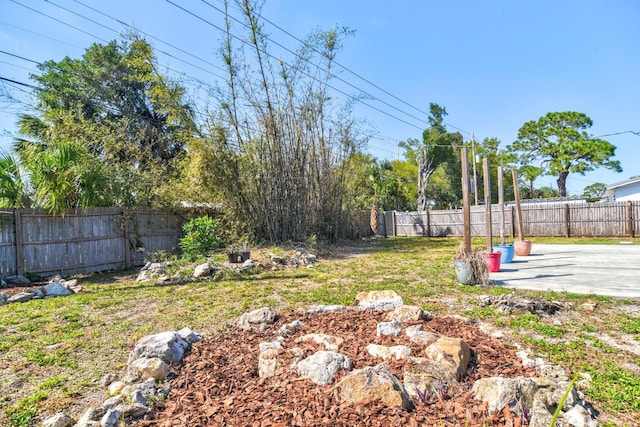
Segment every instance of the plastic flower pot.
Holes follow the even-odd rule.
[[[459,282],[464,285],[470,285],[471,283],[472,275],[470,265],[469,263],[463,260],[454,260],[454,265],[457,277]]]
[[[501,252],[492,252],[485,255],[484,256],[487,263],[488,268],[489,272],[499,272],[500,268],[501,254]]]
[[[231,263],[239,263],[240,255],[238,252],[229,252],[227,253],[228,257],[228,262]]]
[[[251,255],[250,251],[241,251],[240,254],[240,262],[244,262],[250,259],[250,255]]]
[[[515,254],[519,256],[529,256],[531,251],[532,242],[527,240],[516,240],[514,243],[515,250]]]
[[[509,245],[505,244],[506,245],[494,245],[493,247],[495,252],[500,252],[501,254],[500,260],[501,264],[510,263],[513,261],[515,250],[514,246],[510,244]]]

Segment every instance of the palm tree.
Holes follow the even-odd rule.
[[[0,150],[0,207],[5,208],[15,208],[30,207],[31,201],[25,193],[25,186],[22,180],[20,168],[18,162],[8,153]]]

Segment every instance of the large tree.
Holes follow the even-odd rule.
[[[100,185],[111,193],[106,197],[78,199],[64,201],[59,197],[49,198],[39,203],[55,210],[64,207],[83,207],[87,203],[103,204],[108,198],[121,205],[148,205],[156,203],[157,189],[163,186],[175,171],[175,162],[184,155],[186,144],[197,133],[190,108],[186,103],[184,89],[159,73],[150,44],[131,33],[124,41],[91,45],[80,59],[65,58],[58,62],[48,61],[39,66],[41,72],[31,77],[39,85],[35,93],[39,107],[34,113],[21,116],[19,120],[22,137],[17,139],[14,148],[24,169],[39,176],[31,183],[62,191],[61,197],[70,197],[69,186],[60,187],[61,174],[52,175],[40,174],[37,166],[57,155],[56,162],[69,161],[69,165],[56,165],[55,169],[65,168],[66,181],[79,183],[90,174],[110,181],[108,186]],[[105,165],[104,172],[94,165],[89,172],[84,166],[95,162]],[[58,184],[46,180],[58,180]],[[59,200],[51,205],[53,199]]]
[[[429,127],[423,131],[422,140],[412,139],[398,143],[405,151],[405,158],[416,163],[418,167],[417,191],[418,193],[417,206],[418,212],[423,212],[427,209],[429,201],[428,186],[431,177],[439,166],[447,163],[452,166],[456,159],[456,148],[462,145],[462,136],[458,133],[448,133],[444,121],[447,114],[446,109],[435,103],[430,103]]]
[[[567,112],[551,112],[535,121],[526,122],[519,130],[517,139],[508,149],[516,154],[520,164],[530,164],[538,162],[546,174],[557,176],[558,193],[560,197],[566,197],[566,181],[569,173],[577,173],[581,174],[602,167],[616,171],[621,173],[620,161],[610,160],[615,154],[616,147],[607,141],[598,138],[590,137],[586,130],[590,128],[593,124],[592,120],[583,113],[569,111]]]

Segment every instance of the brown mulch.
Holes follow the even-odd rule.
[[[264,427],[289,426],[520,426],[522,421],[507,410],[489,418],[485,405],[472,399],[470,389],[477,379],[500,375],[508,377],[535,375],[533,371],[523,367],[513,348],[499,339],[488,336],[474,325],[457,318],[436,317],[422,321],[425,330],[452,337],[462,338],[472,350],[472,365],[460,384],[450,384],[449,389],[450,398],[432,403],[417,403],[415,411],[407,412],[398,407],[386,407],[377,401],[359,405],[338,401],[333,385],[319,386],[290,372],[266,379],[259,378],[257,371],[260,342],[273,340],[279,327],[299,319],[305,324],[286,339],[285,348],[293,347],[296,338],[309,333],[324,333],[343,337],[344,343],[338,351],[353,360],[356,369],[379,364],[382,360],[371,357],[364,348],[367,344],[374,343],[388,346],[402,344],[411,345],[413,355],[421,355],[422,348],[409,343],[404,333],[397,337],[376,337],[376,324],[384,320],[385,313],[350,311],[320,314],[292,313],[281,314],[275,325],[266,332],[245,331],[235,328],[195,344],[191,352],[176,369],[177,376],[171,383],[171,391],[167,400],[158,404],[146,420],[139,421],[138,425],[162,427],[179,426],[260,426]],[[392,372],[402,381],[403,371],[409,364],[405,361],[386,361]],[[307,355],[321,348],[306,343],[301,345]],[[347,372],[341,371],[335,381],[340,380]],[[288,352],[283,351],[280,356],[287,357]]]

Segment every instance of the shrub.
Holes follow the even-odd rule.
[[[204,216],[191,219],[183,227],[184,236],[180,240],[180,245],[186,258],[193,260],[197,257],[207,255],[211,250],[220,248],[221,242],[219,235],[220,222],[216,219],[211,218],[207,216]]]

